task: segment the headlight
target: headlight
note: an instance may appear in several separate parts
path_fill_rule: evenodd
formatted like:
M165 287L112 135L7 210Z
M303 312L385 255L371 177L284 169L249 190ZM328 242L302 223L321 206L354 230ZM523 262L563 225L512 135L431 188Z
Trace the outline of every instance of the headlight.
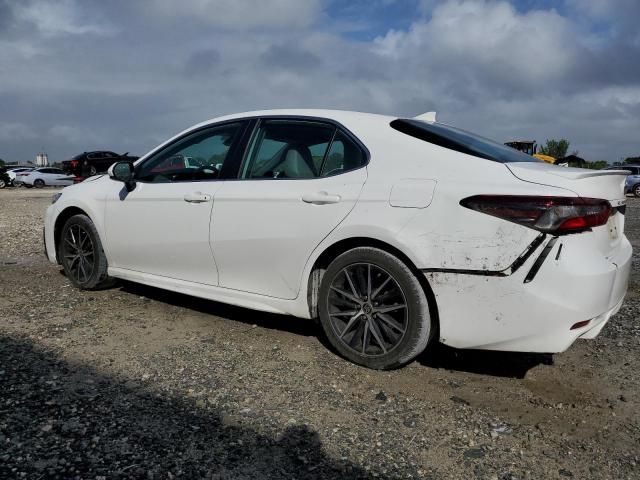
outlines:
M62 192L58 192L58 193L53 194L51 203L53 204L62 196Z

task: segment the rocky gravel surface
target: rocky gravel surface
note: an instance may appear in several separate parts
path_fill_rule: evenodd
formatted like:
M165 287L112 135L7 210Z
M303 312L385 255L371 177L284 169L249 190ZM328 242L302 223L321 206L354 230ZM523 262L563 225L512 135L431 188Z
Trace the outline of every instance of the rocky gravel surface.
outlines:
M46 479L177 478L346 478L505 479L576 478L625 479L640 478L639 356L640 350L640 201L629 197L625 230L635 247L633 272L627 302L595 341L580 340L566 352L555 356L461 351L438 346L404 369L390 372L369 371L340 359L326 345L318 327L312 322L247 310L127 283L102 292L75 291L58 268L42 258L42 218L53 190L5 189L0 196L0 478Z

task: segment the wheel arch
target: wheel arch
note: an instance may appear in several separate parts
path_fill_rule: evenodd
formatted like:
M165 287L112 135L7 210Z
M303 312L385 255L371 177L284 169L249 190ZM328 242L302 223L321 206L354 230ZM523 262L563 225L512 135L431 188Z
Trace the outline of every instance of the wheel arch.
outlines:
M62 230L64 226L68 219L75 215L80 214L86 215L88 217L93 221L91 217L86 211L79 207L75 206L69 206L64 209L60 212L56 218L54 226L54 246L56 254L56 257L58 264L61 264L61 260L59 254L58 256L58 251Z
M380 249L395 256L403 262L412 272L418 280L424 291L428 301L430 313L435 330L435 334L439 334L439 320L437 304L435 296L426 278L420 271L409 257L396 247L384 241L370 237L353 237L340 240L325 248L321 254L315 260L307 280L307 302L311 318L318 318L317 308L319 289L322 276L329 265L336 257L352 249L359 247L371 247Z

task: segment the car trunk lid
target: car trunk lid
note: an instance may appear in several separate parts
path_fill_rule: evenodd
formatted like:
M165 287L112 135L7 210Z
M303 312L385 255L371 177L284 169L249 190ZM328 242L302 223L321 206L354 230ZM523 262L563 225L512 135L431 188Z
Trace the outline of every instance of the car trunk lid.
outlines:
M515 177L522 181L562 188L573 192L580 197L604 199L609 201L613 208L612 213L606 225L591 229L599 251L607 258L614 258L621 244L624 230L625 197L624 188L627 172L623 170L593 170L562 167L541 162L537 163L510 163L506 165Z

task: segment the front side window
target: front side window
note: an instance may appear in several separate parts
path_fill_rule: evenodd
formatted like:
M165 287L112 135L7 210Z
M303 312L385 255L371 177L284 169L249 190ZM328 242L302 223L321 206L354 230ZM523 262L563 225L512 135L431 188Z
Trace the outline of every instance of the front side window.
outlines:
M265 120L260 126L254 136L241 176L246 179L307 179L319 177L327 150L335 132L335 127L320 123L300 121L278 120Z
M233 123L205 129L186 136L155 154L136 169L136 179L147 182L162 183L184 181L196 181L217 179L225 162L228 158L232 147L238 140L242 127L242 123Z

